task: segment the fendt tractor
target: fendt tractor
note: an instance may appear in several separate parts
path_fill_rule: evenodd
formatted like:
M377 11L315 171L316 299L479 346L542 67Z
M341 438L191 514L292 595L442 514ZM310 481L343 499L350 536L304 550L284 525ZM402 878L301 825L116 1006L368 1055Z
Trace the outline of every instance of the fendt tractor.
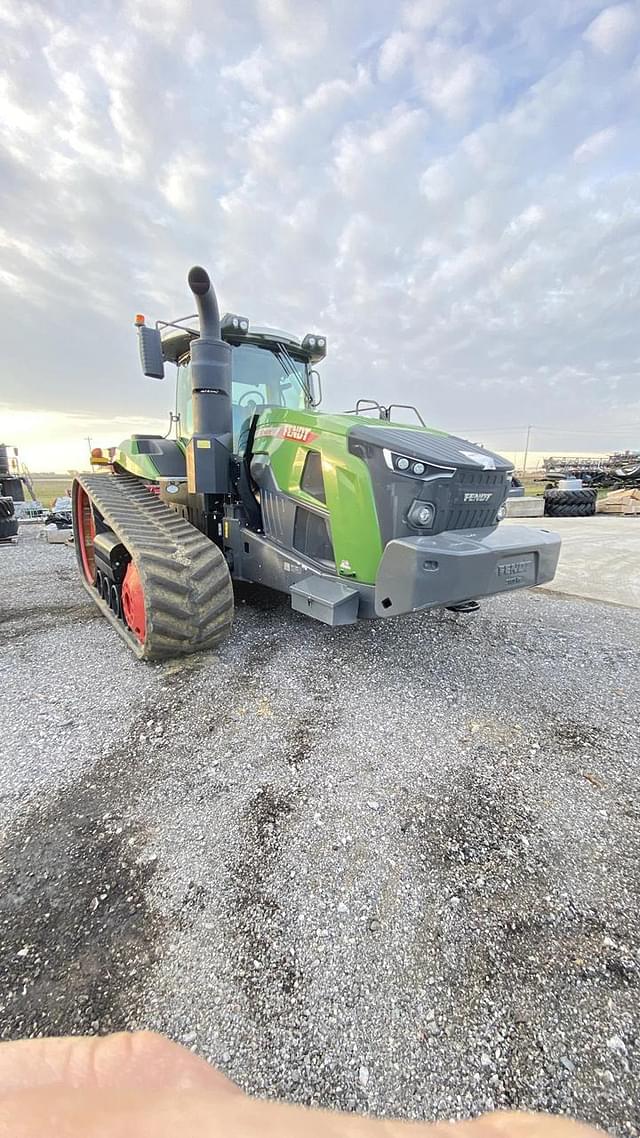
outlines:
M84 584L102 612L141 659L153 660L217 647L231 630L234 602L232 580L254 583L287 593L295 610L333 626L350 624L361 618L388 618L444 606L463 613L477 608L478 598L549 582L554 576L559 554L559 537L544 530L520 526L501 527L513 466L498 454L424 425L394 421L393 408L362 400L354 411L336 415L317 411L322 391L316 366L326 355L326 337L312 332L301 339L230 313L221 318L215 293L205 269L193 267L188 278L198 315L150 326L136 316L142 370L147 377L163 378L166 363L177 364L176 438L136 434L121 444L110 458L110 471L76 477L73 487L75 545ZM415 410L396 405L402 419Z

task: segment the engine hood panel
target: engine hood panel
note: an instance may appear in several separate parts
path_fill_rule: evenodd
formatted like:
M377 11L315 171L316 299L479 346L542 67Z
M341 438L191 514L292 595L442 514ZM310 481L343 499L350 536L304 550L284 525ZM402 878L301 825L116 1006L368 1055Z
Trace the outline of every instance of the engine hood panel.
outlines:
M355 423L349 434L350 450L354 442L388 449L395 452L436 464L474 471L484 470L489 471L509 472L514 469L513 464L502 456L461 438L422 430L390 425L373 426Z

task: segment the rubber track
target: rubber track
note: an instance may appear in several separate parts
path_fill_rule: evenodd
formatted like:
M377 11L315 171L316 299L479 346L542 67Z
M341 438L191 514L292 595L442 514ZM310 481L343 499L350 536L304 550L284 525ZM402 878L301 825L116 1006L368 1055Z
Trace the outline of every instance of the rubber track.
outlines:
M146 641L142 645L85 579L76 538L76 551L84 584L96 604L140 659L158 660L215 648L228 636L233 618L233 590L227 563L218 547L193 526L146 489L140 481L129 474L101 474L76 478L109 526L126 548L137 567L143 583L146 620Z

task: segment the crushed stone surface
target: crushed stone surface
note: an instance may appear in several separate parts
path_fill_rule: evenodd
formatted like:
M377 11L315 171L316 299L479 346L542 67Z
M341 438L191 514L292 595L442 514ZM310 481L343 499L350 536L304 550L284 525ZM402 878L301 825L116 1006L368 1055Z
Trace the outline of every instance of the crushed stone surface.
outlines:
M487 601L475 618L445 612L331 630L291 611L285 598L260 590L238 590L234 635L221 652L157 665L140 664L95 610L80 583L72 549L46 545L25 526L17 545L0 548L0 682L4 713L0 779L0 1033L2 1038L147 1027L162 1030L212 1061L249 1092L308 1104L417 1119L456 1118L499 1107L563 1112L623 1136L640 1133L640 937L639 930L640 612L531 591Z

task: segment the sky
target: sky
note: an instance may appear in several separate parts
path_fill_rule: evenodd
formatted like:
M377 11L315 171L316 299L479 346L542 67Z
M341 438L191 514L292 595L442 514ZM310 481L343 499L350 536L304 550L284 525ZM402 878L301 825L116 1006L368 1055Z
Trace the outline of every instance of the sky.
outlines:
M65 469L83 464L86 434L97 444L113 444L133 430L165 430L173 400L172 377L161 384L140 375L132 315L171 319L192 311L185 275L194 262L208 267L224 308L302 334L313 329L328 335L329 354L322 371L326 409L347 409L359 396L416 404L428 422L507 452L522 450L528 424L534 453L640 448L640 2L604 5L598 0L150 0L35 3L0 0L0 341L0 436L19 447L32 468Z

